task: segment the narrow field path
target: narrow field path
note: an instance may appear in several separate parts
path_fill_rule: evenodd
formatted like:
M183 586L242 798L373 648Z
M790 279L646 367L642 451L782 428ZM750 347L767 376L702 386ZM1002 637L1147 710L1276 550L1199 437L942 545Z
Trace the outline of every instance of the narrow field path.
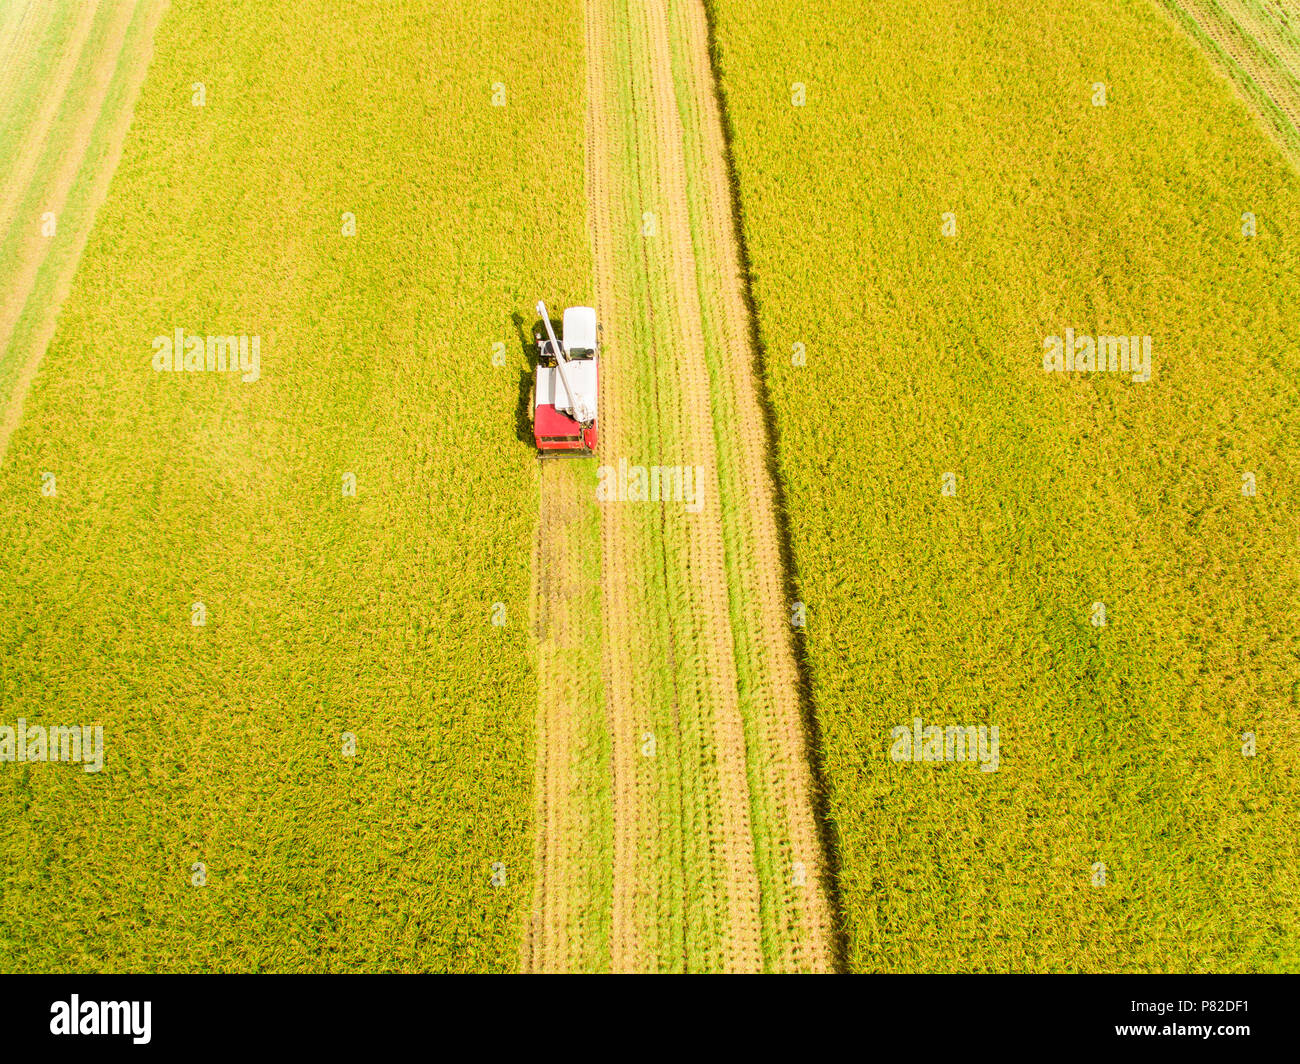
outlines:
M809 744L800 706L766 432L733 218L722 125L708 55L708 27L700 0L588 0L586 25L589 97L587 186L598 311L604 325L599 463L609 469L664 467L689 471L696 500L601 501L590 524L590 545L599 550L599 626L577 632L552 615L591 554L557 541L579 524L549 492L578 492L584 504L596 494L591 463L573 463L563 475L543 469L537 573L539 611L538 838L534 918L523 955L530 970L703 971L827 970L832 962L829 887L814 818ZM600 631L599 699L581 661L578 644ZM580 613L596 599L580 594Z

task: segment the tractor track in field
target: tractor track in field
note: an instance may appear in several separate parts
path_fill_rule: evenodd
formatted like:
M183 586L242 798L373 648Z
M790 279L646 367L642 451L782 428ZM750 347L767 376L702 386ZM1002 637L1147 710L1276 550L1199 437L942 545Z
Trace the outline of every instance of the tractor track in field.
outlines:
M584 633L575 630L564 605L573 594L574 560L570 557L574 542L581 542L575 523L572 477L554 463L542 463L540 480L538 532L534 565L535 582L533 627L539 645L537 734L536 738L538 786L537 791L533 922L526 933L522 964L525 970L548 970L553 959L574 953L568 937L568 885L554 881L554 872L572 865L575 840L565 798L570 788L574 738L571 724L580 710L568 671L562 667L563 655L574 652Z
M638 730L628 711L637 696L631 653L618 653L618 647L631 649L637 642L631 618L635 616L636 586L645 586L644 557L623 556L632 535L631 516L623 506L605 507L602 512L601 537L603 608L602 672L606 680L607 708L612 747L612 856L614 872L611 911L610 967L616 971L634 971L644 967L642 943L634 928L634 915L653 894L648 865L635 834L636 825L649 814L642 806L636 741ZM615 104L603 98L611 79L606 12L590 2L586 8L588 76L588 196L598 314L608 307L610 322L628 322L631 313L626 294L611 269L618 253L617 227L613 208L611 150ZM623 389L614 386L624 343L607 327L606 370L602 392L606 452L613 454L626 447L630 412L625 409Z
M1250 37L1264 50L1271 55L1292 78L1300 78L1300 38L1289 28L1271 22L1256 5L1255 0L1218 0L1220 8Z
M600 461L698 467L704 507L605 503L599 507L600 707L608 746L595 755L574 737L592 718L594 700L566 666L560 596L583 559L560 542L578 528L553 493L594 490L590 479L543 470L535 594L540 642L534 911L521 958L525 970L827 970L833 965L828 876L814 814L812 769L785 599L786 581L744 274L737 242L723 124L710 60L707 16L700 0L587 0L588 117L587 185L597 310L603 322ZM594 780L607 783L608 821L595 836ZM657 230L651 238L636 229L645 211L656 214ZM607 881L593 874L593 859L610 863ZM574 627L569 652L591 634Z
M1269 62L1252 47L1253 37L1246 26L1216 4L1202 0L1179 0L1185 9L1220 47L1239 64L1290 122L1293 128L1300 129L1300 93L1295 79L1279 64L1280 69Z
M15 104L13 86L21 80L25 65L19 59L33 52L33 40L48 27L40 16L52 17L53 9L47 6L37 6L35 0L30 0L22 5L14 4L5 10L0 20L0 100L4 101L0 114L7 123L12 117L12 108ZM8 185L9 173L0 168L0 185Z
M115 9L105 45L94 58L89 70L90 93L50 176L39 174L37 165L45 153L60 106L79 65L99 4L80 5L69 48L56 67L55 81L20 149L12 176L13 185L2 206L6 231L34 181L41 181L43 210L53 211L60 226L69 197L80 179L87 180L85 201L73 232L61 228L53 239L41 236L37 218L28 220L29 233L18 246L16 267L5 274L6 291L0 299L0 360L15 358L19 367L10 394L0 398L0 463L4 460L9 440L20 422L24 400L55 331L58 314L66 298L99 207L103 201L120 158L138 94L152 55L152 42L168 0L141 0ZM68 240L68 252L56 265L49 302L36 310L37 317L25 350L14 349L17 325L37 286L40 273L59 239ZM126 87L118 110L109 116L101 156L91 160L87 154L105 109L113 79L121 73ZM142 4L144 13L139 47L127 55L128 34Z

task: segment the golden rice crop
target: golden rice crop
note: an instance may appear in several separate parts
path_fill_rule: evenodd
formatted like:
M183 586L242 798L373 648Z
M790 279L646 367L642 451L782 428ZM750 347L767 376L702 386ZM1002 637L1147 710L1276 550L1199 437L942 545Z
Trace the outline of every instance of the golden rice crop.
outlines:
M333 970L514 968L529 900L534 662L526 624L537 483L531 446L517 437L524 342L511 319L542 293L559 305L583 301L589 281L582 182L581 16L577 3L385 4L232 4L175 0L161 28L126 150L0 474L0 725L103 725L105 764L97 774L69 764L0 764L0 967L21 970ZM223 372L155 372L156 338L191 334L258 338L258 380Z
M717 1L712 5L800 594L807 606L806 662L817 712L851 966L859 970L1274 970L1300 967L1300 849L1296 837L1300 562L1294 514L1300 501L1300 322L1295 309L1300 180L1189 41L1153 5L1082 0L909 5ZM1044 372L1045 343L1120 334L1152 337L1151 380L1113 372ZM922 727L999 727L998 764L890 757L919 718Z

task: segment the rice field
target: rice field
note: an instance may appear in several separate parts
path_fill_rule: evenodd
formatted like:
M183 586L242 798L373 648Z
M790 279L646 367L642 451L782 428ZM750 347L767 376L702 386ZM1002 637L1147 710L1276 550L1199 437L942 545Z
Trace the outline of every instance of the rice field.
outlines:
M821 971L834 966L824 860L816 830L803 710L797 683L763 425L735 245L721 121L713 91L704 8L697 2L587 0L586 9L588 92L587 179L596 302L603 324L601 443L596 459L543 470L537 581L540 649L536 904L523 959L524 970L646 972ZM634 491L636 471L674 470L692 486L672 497Z
M49 341L95 216L120 157L135 100L148 65L152 36L166 4L159 0L101 4L67 0L34 3L15 0L0 7L0 198L0 458L21 416L22 403Z
M97 774L67 763L0 765L0 968L11 971L490 971L514 969L531 899L535 656L527 619L537 488L534 455L517 428L527 345L516 324L540 293L563 305L590 299L581 131L584 113L581 11L577 5L374 3L333 6L173 0L152 41L153 55L120 160L0 469L0 725L102 725L104 764ZM245 367L208 372L206 336L245 338ZM155 368L176 329L201 341L190 372ZM39 44L13 68L38 78ZM34 105L7 94L0 108Z
M1205 53L1215 67L1235 84L1240 94L1294 165L1300 166L1300 7L1292 0L1160 0L1172 16Z
M715 55L725 96L798 586L808 611L804 651L816 713L852 971L1274 971L1300 968L1297 738L1300 734L1300 412L1300 317L1296 313L1300 179L1190 38L1154 4L1086 0L899 5L714 1ZM1151 337L1151 374L1112 372L1103 336ZM947 728L996 728L999 747L959 761ZM1071 338L1081 369L1044 372ZM937 764L926 727L942 729Z
M1300 394L1296 14L1277 0L987 0L961 4L771 0L350 1L0 0L0 972L1292 971L1300 968ZM600 450L594 459L538 465L528 418L537 298L552 309L591 304L602 322ZM688 499L638 498L627 470L689 476Z

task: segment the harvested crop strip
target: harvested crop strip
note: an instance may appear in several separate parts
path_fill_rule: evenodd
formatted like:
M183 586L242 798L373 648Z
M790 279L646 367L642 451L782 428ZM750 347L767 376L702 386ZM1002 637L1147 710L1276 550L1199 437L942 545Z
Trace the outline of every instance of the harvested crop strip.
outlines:
M9 55L0 87L0 137L11 149L0 163L0 379L0 463L21 416L23 402L51 338L96 213L115 170L152 51L154 33L166 7L165 0L124 3L71 2L32 5L24 9L23 35L14 34Z
M614 970L822 970L831 965L827 883L814 821L809 746L800 709L767 453L732 218L721 122L711 76L703 8L697 3L591 1L586 8L589 105L588 180L597 305L605 327L599 484L604 701L610 745L592 750L584 770L590 777L608 776L612 875L607 955L599 960ZM561 950L532 956L535 968L563 968L598 959ZM564 892L539 898L535 926L548 926ZM659 496L660 481L677 485L671 498Z
M1277 0L1160 0L1164 6L1202 48L1216 67L1232 81L1292 162L1300 168L1300 9Z

